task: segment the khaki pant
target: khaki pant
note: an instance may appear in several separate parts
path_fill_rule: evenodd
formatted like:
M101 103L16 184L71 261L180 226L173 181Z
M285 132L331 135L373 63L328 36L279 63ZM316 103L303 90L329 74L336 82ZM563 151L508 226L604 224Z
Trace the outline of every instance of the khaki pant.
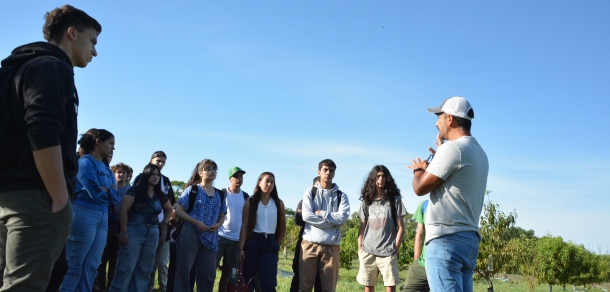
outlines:
M55 262L59 257L70 232L72 221L72 206L69 201L64 208L56 213L51 213L51 199L47 191L43 189L21 191L9 192L0 194L0 272L3 272L3 282L0 291L44 291L50 279L52 269Z
M316 276L319 273L323 292L335 292L338 279L340 260L340 246L336 245L326 245L314 243L303 240L301 245L301 249L299 265L299 292L311 292L315 282Z
M384 282L384 286L389 287L393 287L400 283L397 259L398 259L397 255L395 254L383 257L370 254L361 249L358 254L360 264L359 268L359 272L356 278L358 282L364 286L375 286L377 283L378 274L381 274Z

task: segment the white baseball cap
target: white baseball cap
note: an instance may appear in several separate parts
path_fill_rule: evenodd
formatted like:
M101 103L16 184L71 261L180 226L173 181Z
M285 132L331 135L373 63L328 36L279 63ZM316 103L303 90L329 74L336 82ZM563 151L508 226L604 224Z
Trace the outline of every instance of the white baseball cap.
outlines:
M428 112L437 114L441 113L445 113L462 118L470 120L474 119L474 112L469 102L464 98L460 96L455 96L447 99L437 108L428 108L427 110Z

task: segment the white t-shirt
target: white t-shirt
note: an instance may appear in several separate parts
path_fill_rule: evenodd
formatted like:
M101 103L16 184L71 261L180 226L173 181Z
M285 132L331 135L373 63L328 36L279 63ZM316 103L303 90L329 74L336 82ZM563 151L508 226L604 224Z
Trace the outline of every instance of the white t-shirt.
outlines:
M218 234L223 237L227 239L235 241L239 241L240 232L242 223L242 214L243 206L245 201L243 191L239 190L241 191L237 194L232 194L227 187L225 200L227 208L227 211L223 225L218 229Z
M484 151L473 136L464 136L452 141L448 141L439 147L438 151L426 171L444 180L444 182L435 188L430 194L429 206L425 224L426 230L426 242L443 235L451 234L464 231L473 231L479 233L479 220L483 205L489 168L488 159Z

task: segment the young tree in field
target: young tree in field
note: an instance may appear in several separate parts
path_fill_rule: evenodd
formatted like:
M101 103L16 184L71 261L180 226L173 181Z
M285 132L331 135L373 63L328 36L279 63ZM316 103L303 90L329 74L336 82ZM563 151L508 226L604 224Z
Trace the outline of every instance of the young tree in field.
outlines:
M500 209L499 204L493 202L488 198L487 202L484 204L483 215L480 220L480 226L481 240L478 258L475 270L477 274L488 282L488 291L493 291L493 284L491 280L494 274L501 271L505 271L505 267L507 263L512 257L511 251L505 247L509 241L507 230L514 224L517 216L515 211L508 214L503 213ZM491 191L486 192L487 196Z
M412 220L413 214L408 214L403 218L405 219L404 226L404 232L405 232L398 256L398 264L399 270L405 269L413 263L414 251L414 245L417 226L417 221Z
M351 269L353 260L358 258L358 233L361 219L357 217L358 212L354 212L351 216L349 220L341 227L342 233L342 239L340 245L340 266L347 269Z
M286 260L287 258L288 249L294 250L296 242L298 241L298 237L300 229L300 226L296 225L294 218L295 214L295 211L289 208L286 208L286 234L283 241L280 246L281 249L283 249L284 257Z
M533 292L538 284L538 269L536 268L538 265L538 257L537 255L538 251L536 247L538 238L534 237L532 238L522 235L521 237L510 240L506 247L511 256L510 260L506 263L505 269L515 271L519 271L526 281L528 286L528 292Z
M609 283L610 281L610 255L600 255L599 258L598 265L599 275L599 279L598 283Z
M599 272L598 256L592 253L585 249L584 245L577 245L570 243L571 248L575 250L574 253L573 260L572 271L569 278L569 283L580 286L585 285L589 285L595 283L599 281Z
M538 283L546 283L550 286L548 292L552 292L552 285L560 284L564 285L569 282L570 274L575 270L570 268L577 266L577 263L572 260L575 255L575 250L570 248L568 244L564 242L561 237L552 237L550 234L539 239L536 247L537 251L538 263L537 267L538 271Z

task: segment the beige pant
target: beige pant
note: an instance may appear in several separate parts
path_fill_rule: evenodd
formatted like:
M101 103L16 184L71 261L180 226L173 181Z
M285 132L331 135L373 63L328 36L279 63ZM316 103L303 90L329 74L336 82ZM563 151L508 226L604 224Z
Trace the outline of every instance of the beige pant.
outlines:
M326 245L314 243L303 240L301 246L301 250L299 264L299 292L311 292L314 285L317 273L319 272L322 290L324 292L335 292L338 279L340 260L340 246L336 245Z

